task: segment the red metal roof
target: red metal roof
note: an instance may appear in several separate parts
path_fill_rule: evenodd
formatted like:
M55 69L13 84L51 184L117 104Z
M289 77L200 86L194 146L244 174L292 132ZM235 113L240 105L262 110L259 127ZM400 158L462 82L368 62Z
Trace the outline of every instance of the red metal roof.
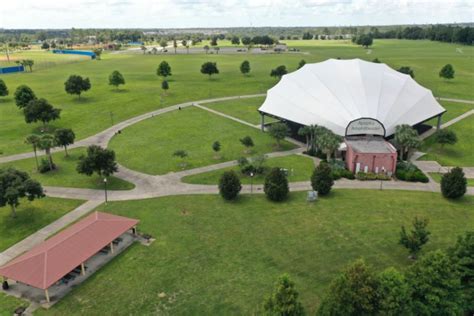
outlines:
M45 290L78 266L84 262L125 232L135 226L139 221L137 220L101 212L95 212L69 227L20 256L0 268L0 275Z

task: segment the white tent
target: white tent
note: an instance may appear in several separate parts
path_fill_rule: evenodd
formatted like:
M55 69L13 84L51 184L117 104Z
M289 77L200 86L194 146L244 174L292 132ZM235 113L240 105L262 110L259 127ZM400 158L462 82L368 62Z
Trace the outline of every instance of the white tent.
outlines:
M391 136L395 131L395 126L402 124L408 124L412 126L431 118L442 114L445 110L436 100L431 91L421 86L408 75L403 74L383 64L369 62L358 59L346 60L329 59L323 62L311 64L307 64L297 71L283 76L279 83L269 90L265 101L259 109L260 112L303 125L315 124L329 128L335 133L344 136L349 123L361 118L367 118L379 121L385 129L385 136Z

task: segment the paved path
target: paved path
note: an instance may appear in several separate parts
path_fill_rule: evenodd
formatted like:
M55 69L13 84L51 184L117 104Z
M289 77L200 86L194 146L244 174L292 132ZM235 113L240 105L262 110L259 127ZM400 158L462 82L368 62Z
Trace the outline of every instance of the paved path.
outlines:
M474 100L468 100L452 98L439 97L438 100L445 101L455 102L459 103L474 104Z
M472 109L453 119L441 125L441 129L446 128L460 121L461 120L466 118L473 114L474 114L474 109ZM423 140L432 135L436 132L436 128L432 128L430 129L421 135L420 134L420 139Z

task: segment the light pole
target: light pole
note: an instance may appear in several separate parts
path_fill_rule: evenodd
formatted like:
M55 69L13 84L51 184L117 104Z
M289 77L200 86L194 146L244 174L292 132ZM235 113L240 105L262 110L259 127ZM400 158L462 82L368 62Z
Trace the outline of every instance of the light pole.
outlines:
M251 181L251 195L253 192L253 179L254 173L252 172L250 173Z
M105 199L105 203L106 205L108 201L107 194L107 178L104 177L103 181L104 183L104 187Z

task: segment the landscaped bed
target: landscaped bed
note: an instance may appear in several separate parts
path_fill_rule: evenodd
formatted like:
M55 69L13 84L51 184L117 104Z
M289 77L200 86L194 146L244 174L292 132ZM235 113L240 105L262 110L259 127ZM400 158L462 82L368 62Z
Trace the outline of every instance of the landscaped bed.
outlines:
M30 202L25 199L22 200L20 205L17 209L17 218L11 217L11 210L9 206L0 208L0 252L4 250L32 234L41 228L49 224L82 204L84 201L46 197L47 198L38 199Z
M43 173L38 172L36 168L35 159L31 158L0 164L0 168L11 167L28 172L32 178L38 180L42 185L49 186L74 187L77 188L103 189L104 185L103 178L95 174L91 176L80 174L76 171L77 164L80 156L86 154L85 148L79 148L75 149L69 150L69 157L65 157L65 152L58 152L53 155L53 162L57 165L57 169ZM107 188L111 190L129 190L134 188L134 184L113 176L108 177ZM39 161L46 158L46 156L42 156L37 158Z
M271 158L265 161L264 165L267 170L274 167L284 168L288 170L288 182L303 181L309 181L309 180L314 169L314 162L312 158L300 155L290 155L290 156ZM239 176L242 184L260 184L264 183L266 173L262 174L255 174L252 180L249 175L242 174L241 169L238 165L234 167L226 168L189 176L182 178L182 181L186 183L199 184L217 184L221 176L225 171L234 170Z
M36 315L83 315L87 314L140 315L166 313L176 315L199 314L203 315L258 314L263 300L270 292L277 277L286 271L294 281L308 314L314 314L324 292L335 275L350 262L362 256L379 271L389 266L404 268L412 263L405 248L398 244L400 225L409 225L415 216L429 218L430 240L420 255L427 251L452 246L458 235L474 228L474 197L466 197L454 202L445 199L438 193L400 191L337 190L313 203L306 202L306 192L291 193L289 201L281 203L271 203L262 195L244 195L234 202L225 202L219 195L175 196L137 201L113 202L98 209L140 219L139 231L148 233L158 239L149 247L133 246L48 311L38 311Z
M451 166L470 167L474 166L474 149L472 137L474 134L474 115L472 115L447 128L457 134L458 141L455 145L445 145L443 149L440 145L435 143L434 136L431 136L425 140L421 149L420 150L427 153L427 154L421 157L420 160L432 160L437 161L444 166Z
M243 156L256 155L281 150L290 150L296 146L283 140L281 148L277 148L274 141L268 134L256 129L228 119L198 108L192 107L167 113L141 122L123 130L121 134L114 136L109 147L116 151L118 161L128 168L150 174L163 174L173 171L177 171L210 165L231 160L235 160ZM245 148L239 140L249 135L255 144L250 155L245 153ZM216 155L211 146L216 140L221 143L220 158L216 159ZM188 157L183 159L172 155L178 150L187 151Z

